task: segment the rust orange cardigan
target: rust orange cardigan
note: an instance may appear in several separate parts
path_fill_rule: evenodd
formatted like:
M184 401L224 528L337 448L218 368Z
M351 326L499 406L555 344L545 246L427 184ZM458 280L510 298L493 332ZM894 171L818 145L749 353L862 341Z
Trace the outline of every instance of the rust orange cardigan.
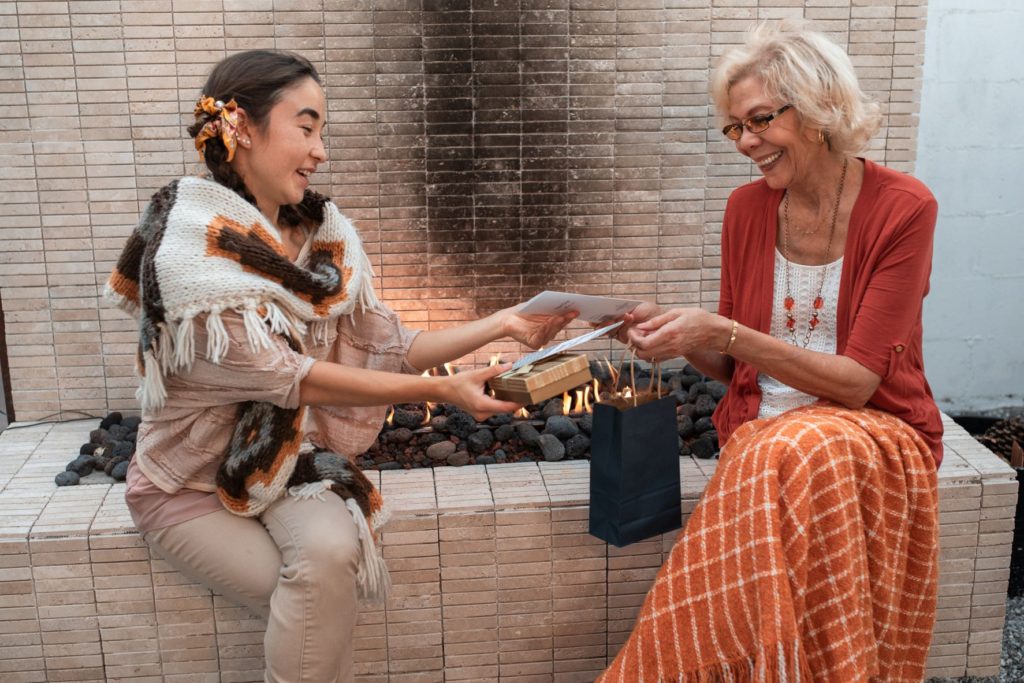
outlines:
M883 378L868 405L891 413L915 428L929 445L938 465L942 458L942 422L924 373L922 347L922 305L928 290L937 204L929 190L918 180L866 160L863 185L852 212L844 255L837 314L837 353L853 359ZM771 320L777 214L784 191L771 189L763 179L738 188L729 197L722 230L721 294L718 313L751 328L769 334ZM756 368L737 359L730 386L712 418L723 444L740 424L756 417L761 399Z

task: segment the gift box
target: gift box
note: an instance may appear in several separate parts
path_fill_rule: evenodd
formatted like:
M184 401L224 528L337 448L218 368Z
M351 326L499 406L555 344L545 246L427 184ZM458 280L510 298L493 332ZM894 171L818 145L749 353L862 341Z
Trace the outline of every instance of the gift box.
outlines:
M583 355L573 354L557 354L502 374L490 380L489 384L496 398L526 405L538 403L589 382L592 378L587 357Z

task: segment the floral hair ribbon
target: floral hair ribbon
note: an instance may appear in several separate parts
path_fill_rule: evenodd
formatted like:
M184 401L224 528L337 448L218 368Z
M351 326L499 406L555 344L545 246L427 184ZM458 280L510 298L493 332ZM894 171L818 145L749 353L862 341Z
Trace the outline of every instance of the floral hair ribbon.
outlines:
M237 128L238 122L236 101L232 99L226 103L222 101L203 95L195 105L194 114L197 119L204 114L211 116L197 135L195 139L195 144L201 159L205 159L205 152L206 140L219 136L228 152L227 161L233 160L237 145Z

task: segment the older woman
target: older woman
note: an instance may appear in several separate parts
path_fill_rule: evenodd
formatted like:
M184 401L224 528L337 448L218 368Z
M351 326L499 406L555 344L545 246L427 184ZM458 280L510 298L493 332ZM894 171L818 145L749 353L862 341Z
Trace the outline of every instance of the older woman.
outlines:
M929 277L936 202L921 182L856 156L879 126L879 110L861 91L848 56L829 39L796 23L758 26L743 44L723 56L712 85L715 102L726 123L722 132L764 175L731 193L722 230L721 298L717 315L700 309L637 310L622 336L646 359L682 356L706 374L730 385L713 418L723 447L720 465L649 593L631 637L601 680L921 681L934 619L937 565L936 467L941 459L941 420L922 370L921 313Z

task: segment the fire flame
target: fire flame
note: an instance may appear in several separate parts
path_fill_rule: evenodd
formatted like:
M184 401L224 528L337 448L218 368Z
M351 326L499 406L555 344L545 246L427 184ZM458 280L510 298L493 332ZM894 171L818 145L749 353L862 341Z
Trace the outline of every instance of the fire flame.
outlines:
M515 417L524 418L524 419L529 417L529 413L524 406L515 412Z
M491 356L489 362L488 367L492 367L499 364L501 357L501 353L497 352Z
M567 416L570 412L572 398L570 396L567 391L563 393L562 402L562 414Z
M599 381L595 378L593 381L593 399L594 403L600 402L600 396Z
M587 384L582 394L582 408L584 413L591 413L593 409L591 401L591 397L592 389L590 384ZM581 393L578 390L577 394Z
M627 386L622 392L622 398L624 399L628 399L632 397L632 393L631 388Z
M584 412L584 392L581 390L575 390L575 398L574 402L575 412Z
M386 418L386 422L390 427L393 423L394 413L394 407L390 406Z
M618 382L619 374L618 372L608 358L605 358L604 360L609 369L610 377L612 386L617 386Z
M449 362L446 362L443 364L448 376L454 376L455 372L453 365Z
M431 418L431 409L432 405L429 401L425 405L425 415L423 420L421 424L426 425L430 422Z

